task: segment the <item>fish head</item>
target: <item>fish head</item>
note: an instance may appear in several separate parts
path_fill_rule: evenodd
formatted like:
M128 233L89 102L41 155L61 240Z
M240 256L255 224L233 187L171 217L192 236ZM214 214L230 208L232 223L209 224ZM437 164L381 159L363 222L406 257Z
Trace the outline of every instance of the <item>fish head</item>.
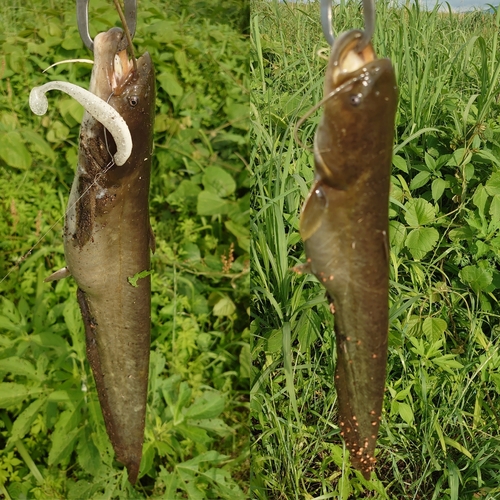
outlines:
M363 32L356 30L351 30L338 37L333 45L326 74L324 90L324 114L316 135L315 146L316 176L335 189L346 189L362 175L366 174L367 168L362 159L370 156L376 163L378 158L373 158L373 150L390 149L393 136L394 118L397 102L397 90L394 71L389 59L378 59L371 43L359 52L358 45Z
M135 165L139 159L137 155L144 156L143 144L149 143L149 155L152 151L152 134L155 100L155 80L154 67L150 54L146 52L136 60L136 68L129 58L126 49L122 50L124 34L123 30L119 28L113 28L96 36L94 42L94 66L91 81L90 91L109 103L123 118L129 127L133 144L132 155L124 166L119 167L123 174L127 169L128 164ZM112 138L108 138L109 149L112 154L117 150ZM140 143L142 147L137 147Z

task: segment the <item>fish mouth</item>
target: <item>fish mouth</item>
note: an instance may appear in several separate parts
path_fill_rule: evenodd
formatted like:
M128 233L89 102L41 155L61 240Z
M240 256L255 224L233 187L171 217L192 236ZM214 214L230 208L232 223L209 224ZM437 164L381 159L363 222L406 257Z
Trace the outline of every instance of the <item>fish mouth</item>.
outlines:
M370 42L362 51L358 51L357 46L364 32L357 30L352 30L342 34L336 41L332 49L331 60L333 63L333 70L331 76L334 87L337 87L360 72L365 72L370 64L377 60L374 50Z
M128 58L127 49L121 49L124 33L121 28L112 28L106 32L100 33L95 37L94 44L94 67L93 71L97 73L93 79L96 87L89 90L105 100L111 95L119 96L123 92L127 85L135 76L134 65L132 60Z

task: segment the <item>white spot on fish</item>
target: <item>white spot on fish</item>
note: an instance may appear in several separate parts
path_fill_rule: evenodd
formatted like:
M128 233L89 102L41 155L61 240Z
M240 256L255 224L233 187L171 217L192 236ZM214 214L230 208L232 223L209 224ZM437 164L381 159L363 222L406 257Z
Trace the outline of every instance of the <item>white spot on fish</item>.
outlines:
M96 199L103 199L106 194L106 189L101 188L96 195Z

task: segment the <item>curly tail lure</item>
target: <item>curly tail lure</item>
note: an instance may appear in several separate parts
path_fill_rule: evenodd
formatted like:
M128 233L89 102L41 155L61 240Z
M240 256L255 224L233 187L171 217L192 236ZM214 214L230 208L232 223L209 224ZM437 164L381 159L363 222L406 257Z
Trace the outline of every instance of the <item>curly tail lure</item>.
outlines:
M314 147L315 165L315 180L302 210L300 225L300 233L305 245L307 262L303 269L313 273L326 288L334 318L337 349L335 384L338 393L340 430L350 454L351 464L368 479L375 463L374 453L381 416L385 382L388 334L388 285L389 267L388 244L388 209L394 122L397 103L397 89L394 71L389 59L377 59L370 41L374 25L374 7L370 0L364 0L367 31L354 30L344 33L334 41L331 29L331 0L324 0L322 5L323 29L332 46L324 89L324 113L315 135Z

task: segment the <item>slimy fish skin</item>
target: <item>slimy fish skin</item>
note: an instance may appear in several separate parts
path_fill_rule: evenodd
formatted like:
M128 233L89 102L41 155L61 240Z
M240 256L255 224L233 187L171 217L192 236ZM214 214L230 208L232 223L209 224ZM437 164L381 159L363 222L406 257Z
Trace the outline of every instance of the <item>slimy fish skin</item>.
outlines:
M368 479L375 463L374 453L381 416L385 382L388 334L388 283L389 279L388 210L394 123L397 101L397 89L394 71L389 59L377 59L370 43L359 54L356 47L363 32L352 30L341 35L332 46L324 90L324 112L315 137L315 180L301 213L300 232L304 242L307 261L305 268L314 274L326 288L334 317L337 351L335 382L338 395L339 426L349 452L352 465Z
M120 50L124 32L117 27L96 36L94 44L95 59L89 91L65 82L52 82L33 89L30 95L30 105L35 113L42 114L47 110L46 91L56 89L68 92L86 108L80 131L79 161L69 200L64 229L64 243L66 266L45 280L50 281L72 276L78 285L77 296L85 326L87 355L95 380L106 428L117 459L127 467L129 481L133 484L137 481L142 454L146 411L149 363L151 314L150 252L155 248L149 218L149 193L155 100L155 82L154 69L150 55L146 53L137 60L137 68L129 61L125 50Z

